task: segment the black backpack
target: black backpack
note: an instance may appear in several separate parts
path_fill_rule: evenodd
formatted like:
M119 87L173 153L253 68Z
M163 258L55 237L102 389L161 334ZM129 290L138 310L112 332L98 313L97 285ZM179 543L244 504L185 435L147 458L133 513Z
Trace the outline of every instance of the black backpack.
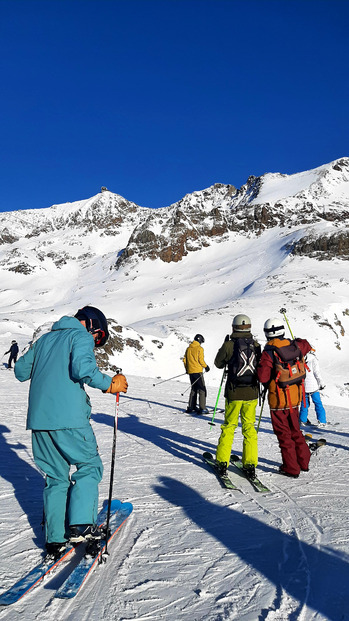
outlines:
M257 352L254 339L250 337L248 338L241 337L234 340L234 348L232 356L228 363L228 381L231 381L234 387L243 386L257 386L258 383L256 370L258 365Z

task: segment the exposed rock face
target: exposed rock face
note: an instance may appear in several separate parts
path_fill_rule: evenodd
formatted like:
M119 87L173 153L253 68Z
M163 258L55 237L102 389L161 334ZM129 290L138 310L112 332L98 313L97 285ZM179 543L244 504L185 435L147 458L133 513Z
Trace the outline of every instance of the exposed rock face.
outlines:
M349 158L343 158L313 170L293 175L267 174L260 177L250 176L245 184L238 190L232 185L216 184L202 191L193 192L171 206L158 209L144 208L106 190L90 199L43 209L4 213L0 230L0 266L16 273L27 274L45 272L49 263L61 270L73 260L83 269L93 263L94 257L110 256L110 268L132 267L140 260L159 258L163 263L178 262L189 253L228 239L231 234L247 236L261 236L265 230L277 227L299 231L298 241L291 248L292 254L312 256L318 259L348 258L349 213ZM65 252L56 242L64 234ZM84 251L79 250L82 236L85 242ZM327 223L326 231L318 227L318 223ZM86 239L90 244L86 249Z
M304 255L315 258L319 260L329 260L333 258L338 258L348 260L349 258L349 232L348 230L342 233L335 233L327 235L322 235L316 238L306 237L295 243L292 249L292 253L295 255Z
M110 364L109 359L116 354L120 354L127 349L135 350L137 354L145 359L153 358L153 354L144 346L144 338L133 330L120 325L113 319L108 318L109 338L105 346L99 349L97 348L94 350L98 366L103 370L112 371L116 374L118 367ZM163 347L163 341L153 341L159 349Z
M210 245L211 240L220 241L225 240L230 232L246 235L260 235L263 231L277 226L287 228L314 225L319 222L326 221L336 226L340 223L348 227L349 217L349 158L343 158L333 163L310 172L292 176L276 174L260 177L250 176L244 186L237 190L231 185L216 184L206 190L188 195L170 207L150 211L132 233L125 249L116 262L116 268L132 262L132 258L151 259L159 258L164 262L179 261L190 252ZM329 231L328 235L317 238L316 233L312 230L312 240L305 234L306 243L295 244L292 252L299 254L308 254L326 259L336 256L343 259L347 258L345 241L347 234ZM279 188L276 192L274 186Z

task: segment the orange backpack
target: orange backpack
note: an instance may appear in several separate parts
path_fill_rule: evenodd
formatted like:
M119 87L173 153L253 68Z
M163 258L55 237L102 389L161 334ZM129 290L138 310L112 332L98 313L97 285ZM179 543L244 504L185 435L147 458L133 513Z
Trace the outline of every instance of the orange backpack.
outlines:
M305 397L304 381L306 373L306 370L309 370L306 364L303 356L295 340L292 340L290 344L279 348L275 346L273 348L274 355L275 381L278 394L280 396L280 390L284 390L287 403L292 411L292 405L289 391L289 387L293 385L298 385L300 388L303 400L304 406L306 406Z

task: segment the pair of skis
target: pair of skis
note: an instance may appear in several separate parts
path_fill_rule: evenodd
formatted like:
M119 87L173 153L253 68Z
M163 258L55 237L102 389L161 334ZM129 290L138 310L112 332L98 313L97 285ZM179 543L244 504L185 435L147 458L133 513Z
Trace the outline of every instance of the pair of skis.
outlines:
M204 452L203 457L204 461L213 469L223 486L228 489L241 491L237 486L231 479L228 473L226 475L222 475L219 471L216 461L210 452ZM251 484L257 492L262 492L266 493L270 491L260 480L257 476L253 477L247 476L240 459L237 455L232 455L230 459L230 464L242 474L245 476L245 477Z
M111 541L132 512L133 508L131 503L123 502L119 500L112 500L111 504L108 536L101 540L98 552L95 556L86 555L82 557L80 561L55 593L55 597L62 598L72 598L78 593L92 571L103 559L103 555L109 542ZM0 596L0 605L10 605L17 602L28 593L55 569L64 565L64 562L71 559L76 548L70 545L56 561L49 561L44 559L27 574ZM106 526L106 522L108 510L108 504L106 501L97 518L97 523L101 529Z
M221 474L214 458L210 452L204 452L203 457L204 461L213 469L223 486L228 489L233 490L241 491L231 479L228 473L224 475ZM257 476L253 477L248 476L239 457L236 455L231 455L230 464L240 471L239 472L245 476L257 492L263 492L265 493L270 492L269 488L264 485ZM312 442L312 435L307 433L304 437L308 445L312 455L320 448L326 445L326 439L322 438Z

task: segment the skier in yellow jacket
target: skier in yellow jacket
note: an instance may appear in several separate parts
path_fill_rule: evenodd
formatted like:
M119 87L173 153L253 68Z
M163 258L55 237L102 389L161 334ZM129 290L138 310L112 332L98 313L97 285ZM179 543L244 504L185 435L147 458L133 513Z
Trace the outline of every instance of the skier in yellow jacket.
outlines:
M197 334L192 342L186 350L183 360L186 371L189 375L191 384L191 388L187 410L188 414L194 412L198 414L203 414L208 412L206 405L206 400L207 392L203 375L203 369L207 372L210 370L204 359L204 351L201 346L204 342L204 338L201 334ZM199 407L197 407L197 394L199 397Z

